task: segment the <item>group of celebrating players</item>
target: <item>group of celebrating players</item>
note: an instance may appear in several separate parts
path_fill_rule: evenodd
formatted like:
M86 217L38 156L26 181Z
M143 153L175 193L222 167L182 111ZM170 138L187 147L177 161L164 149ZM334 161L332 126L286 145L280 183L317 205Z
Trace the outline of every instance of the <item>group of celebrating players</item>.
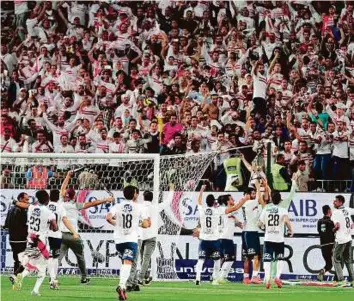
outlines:
M274 282L279 289L284 285L280 278L283 270L284 260L284 242L286 233L289 237L293 237L293 228L288 215L288 208L297 188L293 179L292 188L287 198L283 200L279 192L271 190L265 179L254 180L254 188L249 188L244 192L244 196L237 204L230 194L221 196L217 199L210 193L206 198L206 207L203 202L204 185L201 190L198 199L198 207L200 214L200 226L194 230L194 235L199 237L200 241L199 248L199 257L196 267L196 285L200 286L202 268L206 259L214 259L214 267L212 277L212 284L217 285L224 283L235 260L235 251L233 239L236 227L243 227L242 238L242 252L244 263L244 273L243 284L260 284L264 283L267 289L271 288L272 275L274 275ZM333 203L335 209L330 217L334 225L331 230L335 235L335 241L332 251L335 270L335 286L346 286L351 285L344 281L343 267L345 264L351 280L354 287L354 276L351 252L352 239L351 232L351 220L350 216L354 214L354 209L344 207L345 199L342 195L337 195ZM259 234L260 230L264 231L263 261L264 265L264 281L259 277L261 250ZM244 223L240 223L235 212L242 208ZM252 261L252 277L250 280L250 265ZM321 231L325 232L329 230L322 227ZM329 270L321 270L322 274Z
M244 192L244 196L237 204L231 195L223 195L216 200L211 193L206 198L206 206L203 206L203 199L202 195L205 188L203 185L198 198L198 203L200 215L200 228L196 229L195 235L200 237L199 255L199 259L196 266L196 285L200 285L201 279L201 273L205 259L209 258L214 260L214 266L212 278L212 285L218 285L224 282L235 260L235 254L233 238L236 226L243 228L242 237L242 251L244 259L244 283L248 284L252 283L257 284L263 283L259 276L261 248L260 244L259 233L260 228L265 231L265 236L263 257L265 274L265 280L267 289L271 287L271 262L276 260L276 276L274 281L279 288L283 287L280 278L283 268L284 244L284 225L288 230L289 236L293 235L292 225L289 220L288 213L288 206L295 192L295 184L287 200L281 203L281 197L279 193L275 192L270 195L270 189L266 180L255 181L255 188L249 188ZM242 224L237 218L236 211L242 208L244 223ZM249 277L250 263L252 262L253 267L252 278ZM271 196L272 202L266 206ZM223 262L221 267L221 259Z
M259 275L261 257L259 229L265 231L263 258L265 275L264 280L267 289L271 288L272 262L277 262L273 266L276 270L274 282L280 289L283 284L280 279L283 268L285 226L290 237L294 234L288 215L288 208L296 190L295 182L287 199L283 200L279 192L271 191L265 179L255 180L254 188L249 188L244 192L244 196L237 204L231 195L224 195L216 199L211 193L207 196L203 205L203 193L206 186L202 186L198 199L198 207L200 214L200 226L194 230L194 235L200 237L199 258L196 265L196 285L201 285L201 274L205 260L210 259L214 260L214 268L212 278L212 285L219 285L225 281L235 260L235 253L233 240L235 227L243 227L242 239L244 262L244 283L263 284ZM20 289L24 278L33 270L39 274L31 295L39 295L39 289L45 278L47 269L50 277L50 289L57 289L58 262L70 248L76 256L81 274L81 283L88 283L82 241L78 234L78 220L80 210L114 201L113 197L91 202L83 203L76 202L75 191L68 187L73 172L69 171L60 191L52 190L49 195L45 190L36 191L36 204L29 204L25 192L19 195L27 201L16 202L16 206L27 209L28 230L27 245L25 251L19 254L21 265L15 268L15 276L10 277L15 289ZM137 258L140 229L151 227L151 207L147 209L146 204L138 202L139 189L132 185L127 185L123 191L125 200L111 207L106 219L114 228L114 237L117 251L122 263L117 291L119 300L127 300L127 282ZM335 212L332 217L335 226L336 238L334 253L339 253L351 245L350 222L348 227L349 208L344 208L344 198L338 195L334 202ZM339 283L343 282L342 260L344 256L338 256L338 260L334 258L336 271ZM244 223L240 223L235 213L242 208ZM353 268L351 263L345 261L350 275L353 281ZM253 266L251 279L249 275L251 262ZM47 240L49 245L49 252L47 248Z

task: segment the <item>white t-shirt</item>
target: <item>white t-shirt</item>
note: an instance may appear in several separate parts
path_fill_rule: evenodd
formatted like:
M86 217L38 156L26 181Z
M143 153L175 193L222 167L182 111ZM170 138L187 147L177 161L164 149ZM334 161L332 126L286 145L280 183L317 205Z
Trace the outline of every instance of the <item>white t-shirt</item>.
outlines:
M198 209L200 213L200 222L201 226L200 233L200 239L202 240L211 241L218 240L220 236L219 226L220 222L220 216L225 215L225 208L220 207L214 208L216 207L205 207L198 205Z
M336 232L335 237L335 241L339 244L343 244L348 242L352 240L351 234L351 230L352 222L351 215L354 215L354 209L350 208L342 207L334 210L331 218L334 224L339 223L339 230Z
M39 235L41 240L45 240L48 234L49 226L49 222L56 219L55 215L49 210L46 206L38 204L39 205L31 205L29 206L27 215L28 219L27 221L28 227L28 234L34 234Z
M48 237L59 238L63 237L62 236L62 230L60 227L64 225L62 222L63 217L66 217L66 212L64 208L62 203L54 202L50 201L47 206L51 212L55 215L57 224L59 225L59 231L54 232L54 231L49 230L48 235Z
M233 212L226 215L222 215L222 226L220 238L221 239L233 240L235 230L236 226L236 222L237 218L236 219L237 213L238 212Z
M258 71L258 75L253 75L253 81L254 85L253 98L261 98L266 99L267 82L267 78L265 75L261 75Z
M64 208L66 212L66 216L72 225L75 231L78 232L78 227L79 211L84 208L83 207L84 204L80 203L72 202L74 201L70 201L68 202L64 202L63 204L63 208ZM66 227L61 220L60 223L60 228L62 231L63 232L67 233L71 233L69 229L66 228Z
M288 210L273 204L269 204L264 208L262 212L259 220L265 225L265 236L264 241L271 242L284 242L284 222L285 216L288 216Z
M261 207L258 202L259 201L255 199L253 200L249 200L244 204L242 208L244 220L244 226L243 231L247 231L258 232L259 229L257 225L258 219L261 212Z
M340 133L336 131L333 134L334 139L333 146L333 151L332 155L341 158L348 158L348 141L340 141L338 137L348 136L348 134L349 133L345 132Z
M141 235L141 239L144 240L150 239L156 237L157 237L158 231L158 227L157 222L158 221L153 218L153 211L154 209L152 203L148 201L144 201L143 205L147 216L149 216L151 219L151 226L148 228L142 228Z
M116 205L111 208L110 212L116 220L116 224L114 232L114 236L115 242L121 244L121 243L130 242L137 243L139 235L139 227L140 221L147 218L147 213L144 206L135 202L129 201L124 201Z

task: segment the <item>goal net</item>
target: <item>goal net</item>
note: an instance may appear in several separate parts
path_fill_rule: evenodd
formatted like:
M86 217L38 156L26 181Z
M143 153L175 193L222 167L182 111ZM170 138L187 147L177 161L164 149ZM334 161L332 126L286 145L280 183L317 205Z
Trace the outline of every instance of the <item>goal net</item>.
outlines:
M119 274L120 263L113 238L113 227L106 222L105 217L112 206L124 199L122 192L125 185L136 185L140 191L139 202L143 201L143 191L149 190L154 193L153 205L156 209L152 217L152 223L158 228L157 245L151 264L151 272L155 279L164 280L178 279L175 268L176 250L178 243L178 238L184 222L181 201L184 195L194 191L205 171L210 165L216 154L212 152L192 155L162 156L151 154L79 154L42 154L2 153L1 164L1 191L2 213L1 224L3 225L9 208L12 202L20 192L27 192L34 203L35 192L39 189L60 189L68 169L75 171L69 184L77 192L76 201L82 203L104 198L113 193L116 202L109 204L104 204L81 211L79 221L79 233L84 243L85 259L89 275L106 276L114 276ZM11 250L5 230L1 231L1 268L2 272L10 271L13 266ZM78 271L74 254L70 250L62 261L59 274L66 275L77 275Z

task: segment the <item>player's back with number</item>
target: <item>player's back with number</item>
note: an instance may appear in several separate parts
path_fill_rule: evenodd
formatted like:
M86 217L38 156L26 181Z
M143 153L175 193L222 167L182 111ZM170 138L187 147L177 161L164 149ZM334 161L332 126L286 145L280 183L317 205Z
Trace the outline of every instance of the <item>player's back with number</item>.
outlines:
M218 240L220 236L220 216L224 215L225 208L219 207L208 207L198 206L198 207L200 214L200 222L201 226L200 231L200 239L203 240L207 240L211 241Z
M284 233L285 219L288 215L287 209L281 207L273 204L268 204L263 210L260 217L260 221L265 225L265 236L264 240L272 242L284 242Z
M354 209L350 208L342 207L333 211L331 219L333 220L334 224L339 223L339 228L336 232L335 237L336 242L340 244L343 244L348 242L352 239L351 235L351 231L352 225L351 215L354 215Z
M39 205L30 205L28 209L28 231L29 235L34 234L46 237L48 235L48 231L50 227L50 222L51 220L55 220L55 215L46 207L48 206L37 204Z
M143 218L143 206L135 202L129 201L124 201L111 208L110 212L114 218L115 216L116 224L114 234L114 239L120 243L129 242L138 242L139 226L140 222Z

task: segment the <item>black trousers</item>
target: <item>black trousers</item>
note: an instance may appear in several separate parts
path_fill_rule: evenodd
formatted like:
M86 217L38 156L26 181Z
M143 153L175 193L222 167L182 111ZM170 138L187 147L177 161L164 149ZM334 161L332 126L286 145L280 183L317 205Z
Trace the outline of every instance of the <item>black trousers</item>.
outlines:
M11 242L10 245L13 253L14 267L14 274L17 275L17 274L22 272L23 270L23 268L19 260L18 255L20 253L25 251L27 243L26 242L22 242L14 243L16 242Z
M256 117L261 117L265 118L266 116L267 111L266 100L264 98L256 97L254 99L253 97L254 108L253 112L256 116L257 114L260 115Z
M332 256L333 245L328 245L326 246L322 246L321 248L322 256L325 261L325 268L324 266L325 271L330 271L332 268L333 267Z

